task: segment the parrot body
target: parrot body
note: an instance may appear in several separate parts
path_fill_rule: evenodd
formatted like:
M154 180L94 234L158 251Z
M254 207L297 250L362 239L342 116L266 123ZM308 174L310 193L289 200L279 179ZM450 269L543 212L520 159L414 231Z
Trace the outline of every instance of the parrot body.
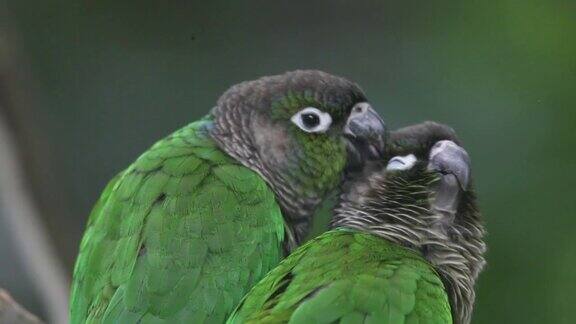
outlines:
M208 116L181 129L155 144L109 183L90 215L74 270L70 311L72 323L223 323L244 294L303 239L316 208L328 194L338 186L347 164L358 164L383 152L385 129L382 120L368 104L361 90L353 82L318 71L297 71L238 84L224 93Z
M242 303L240 311L228 323L409 323L451 323L450 305L442 281L432 266L419 254L370 234L349 230L332 230L321 235L302 246L286 259L250 292L249 298Z
M71 322L114 322L121 323L150 322L162 319L167 322L202 321L222 322L227 314L224 310L230 309L256 281L281 259L284 228L282 215L273 193L260 176L222 152L206 134L210 120L193 123L156 144L127 169L111 181L91 215L76 266L72 307L83 312L75 312Z
M474 297L473 286L477 276L484 264L483 254L485 247L482 239L483 231L469 186L469 160L465 151L451 141L441 141L433 146L424 162L412 155L391 158L385 170L371 170L369 174L352 180L346 186L331 223L333 229L302 246L285 259L249 292L228 320L229 324L250 323L469 323ZM423 130L420 126L413 129Z

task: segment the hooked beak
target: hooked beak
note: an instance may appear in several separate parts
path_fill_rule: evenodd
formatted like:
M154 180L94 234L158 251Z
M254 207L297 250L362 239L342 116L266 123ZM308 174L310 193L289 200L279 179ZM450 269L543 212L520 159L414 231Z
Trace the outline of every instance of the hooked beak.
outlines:
M382 160L385 152L386 134L386 130L385 123L375 110L367 102L362 102L357 104L353 107L349 117L344 127L343 132L347 141L347 145L349 154L349 164L353 167L362 165L367 161Z

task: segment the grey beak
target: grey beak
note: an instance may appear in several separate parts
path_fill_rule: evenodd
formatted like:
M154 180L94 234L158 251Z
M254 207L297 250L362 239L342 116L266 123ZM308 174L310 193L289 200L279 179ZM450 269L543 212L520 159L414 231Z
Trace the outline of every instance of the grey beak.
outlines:
M382 159L385 151L386 135L386 130L385 123L376 111L367 102L363 102L357 104L353 107L349 117L344 127L343 131L353 146L355 146L356 152L360 154L363 158L374 159Z
M449 140L438 141L432 148L429 157L428 169L437 172L441 173L441 179L435 188L436 192L433 208L445 214L455 215L456 214L462 193L467 190L470 182L470 159L467 152L461 147Z
M438 141L432 148L429 157L429 169L438 171L447 175L453 175L453 180L459 185L462 190L466 191L469 185L470 173L470 159L468 154L464 149L453 142L448 140Z

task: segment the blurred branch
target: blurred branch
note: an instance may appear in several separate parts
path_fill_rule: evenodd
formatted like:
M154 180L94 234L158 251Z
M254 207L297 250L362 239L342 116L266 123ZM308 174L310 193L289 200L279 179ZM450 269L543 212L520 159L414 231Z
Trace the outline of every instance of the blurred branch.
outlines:
M40 324L44 323L35 316L30 313L20 305L16 303L6 291L0 289L0 323L23 324Z
M76 219L73 211L69 208L70 203L63 187L57 163L58 150L53 147L49 136L45 133L48 129L43 112L47 110L46 106L50 100L44 96L43 86L37 81L32 70L31 60L26 49L24 38L18 29L19 24L13 21L11 11L3 5L6 1L0 0L0 111L8 128L17 151L19 166L22 171L24 179L29 188L29 193L36 206L41 212L41 219L46 231L50 236L52 244L56 247L59 259L63 262L68 276L72 268L77 254L78 242L84 223L83 218Z
M10 122L10 112L26 109L26 100L28 91L23 91L22 73L26 70L20 68L13 42L13 33L8 24L7 11L0 5L0 205L2 205L7 226L18 250L14 252L22 261L26 270L32 279L32 283L37 291L45 307L50 323L66 323L68 319L68 282L66 273L50 240L40 216L39 209L25 171L25 163L22 158L24 153L17 140L14 124ZM3 293L1 303L2 307L10 304L8 314L18 314L22 308L14 307L13 300ZM0 323L13 323L4 319L0 313Z
M30 194L24 182L13 141L4 121L0 115L0 185L2 204L7 212L5 216L11 233L19 249L16 253L22 258L25 267L32 277L46 307L52 323L67 323L67 315L68 285L65 273L42 225L39 221L38 214Z

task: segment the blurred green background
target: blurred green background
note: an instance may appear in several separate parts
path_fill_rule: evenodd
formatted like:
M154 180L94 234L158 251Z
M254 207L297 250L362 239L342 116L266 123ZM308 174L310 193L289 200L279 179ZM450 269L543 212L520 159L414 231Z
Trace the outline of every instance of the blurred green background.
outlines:
M488 231L488 265L479 282L474 323L576 323L576 238L576 202L574 185L576 178L576 1L539 0L403 1L130 1L0 0L0 30L9 28L19 67L27 77L18 81L27 102L26 107L8 111L9 121L22 139L21 147L44 221L61 258L70 272L89 210L107 181L159 138L207 113L223 90L237 82L300 68L316 68L358 81L392 129L428 119L450 124L457 130L472 158L475 180ZM0 249L0 286L9 287L20 301L36 313L45 314L41 301L26 289L26 280L10 281L9 249Z

